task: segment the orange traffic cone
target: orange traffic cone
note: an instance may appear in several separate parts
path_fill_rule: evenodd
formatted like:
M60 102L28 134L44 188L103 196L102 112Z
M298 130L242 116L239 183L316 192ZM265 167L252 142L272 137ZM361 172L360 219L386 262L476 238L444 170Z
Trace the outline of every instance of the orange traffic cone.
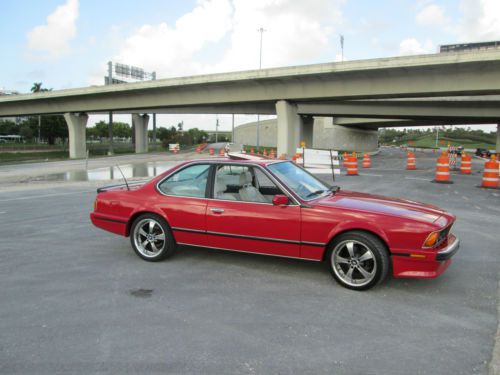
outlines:
M499 163L496 159L496 155L492 155L490 160L485 162L484 167L483 177L481 187L487 188L498 189L499 187Z
M362 167L365 168L370 168L371 166L371 161L370 157L368 153L365 153L363 158Z
M347 156L344 160L344 166L346 167L348 176L358 176L358 171L357 160L355 156Z
M213 148L209 148L209 154L210 156L214 156L214 149Z
M437 159L435 180L432 182L448 184L454 183L450 180L449 164L449 160L445 151L443 151L442 155Z
M412 152L408 152L407 157L407 164L406 169L410 170L415 169L416 169L416 161L415 154Z
M219 153L220 156L225 156L225 149L224 148L220 148Z
M253 156L255 153L254 148L251 148L250 150L250 154Z
M269 157L272 159L276 158L275 157L275 153L274 149L271 149L270 154L269 152Z
M471 163L472 159L470 155L468 155L464 152L462 152L460 166L460 173L463 174L471 174Z
M266 157L267 157L267 152L265 148L264 147L262 155Z

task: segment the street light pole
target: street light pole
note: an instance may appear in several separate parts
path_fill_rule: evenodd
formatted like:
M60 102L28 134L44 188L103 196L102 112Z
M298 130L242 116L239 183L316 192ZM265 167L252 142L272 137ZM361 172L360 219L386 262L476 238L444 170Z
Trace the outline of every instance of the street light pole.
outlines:
M341 53L341 60L343 63L344 59L344 37L341 33L340 37Z
M266 31L263 27L261 27L256 31L260 32L260 44L259 63L259 70L261 70L262 66L262 46L263 36L263 32ZM256 146L257 150L259 149L260 145L260 114L257 114L257 132L256 130L257 135L257 139Z

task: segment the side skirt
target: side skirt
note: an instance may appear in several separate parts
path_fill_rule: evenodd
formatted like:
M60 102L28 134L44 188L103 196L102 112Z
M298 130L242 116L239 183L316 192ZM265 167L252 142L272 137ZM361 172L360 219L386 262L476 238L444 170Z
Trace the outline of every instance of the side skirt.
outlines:
M193 244L178 242L176 243L179 245L198 247L212 249L228 251L233 252L244 253L269 256L274 257L276 257L294 259L319 262L322 260L320 259L316 259L297 257L278 255L264 253L239 250L224 248L216 247L204 246Z

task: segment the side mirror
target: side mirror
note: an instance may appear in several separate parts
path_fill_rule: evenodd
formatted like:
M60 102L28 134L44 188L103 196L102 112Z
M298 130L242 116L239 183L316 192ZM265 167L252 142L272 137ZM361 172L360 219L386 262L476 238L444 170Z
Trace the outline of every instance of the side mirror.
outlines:
M288 197L284 195L275 195L272 201L273 205L278 206L288 205L289 201Z

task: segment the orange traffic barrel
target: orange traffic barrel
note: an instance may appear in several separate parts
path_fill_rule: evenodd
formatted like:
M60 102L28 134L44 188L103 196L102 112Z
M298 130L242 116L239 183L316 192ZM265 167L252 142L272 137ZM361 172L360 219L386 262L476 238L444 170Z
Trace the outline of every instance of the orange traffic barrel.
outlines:
M275 157L275 153L274 149L271 149L270 154L269 152L269 157L272 159L276 158Z
M358 172L357 159L355 156L346 156L344 159L344 165L347 170L347 175L350 176L358 176Z
M460 173L463 174L471 174L471 169L472 157L464 152L462 152L460 166Z
M254 148L251 148L250 150L250 154L253 155L255 154Z
M362 167L365 168L370 168L371 166L371 161L370 157L368 153L365 153L363 158Z
M432 182L449 184L453 183L450 179L449 160L445 151L443 151L442 155L437 159L435 180Z
M219 153L220 156L225 156L225 149L224 148L220 148Z
M499 163L496 159L496 155L492 155L490 160L485 162L484 166L483 177L481 187L488 188L499 189Z
M415 169L416 169L416 161L415 154L412 152L408 152L407 155L407 164L406 169L410 170Z
M213 148L209 148L209 154L210 156L214 156L214 149Z
M265 148L263 152L262 150L262 156L267 156L267 152Z
M287 154L283 153L279 156L279 160L286 160L286 155Z

